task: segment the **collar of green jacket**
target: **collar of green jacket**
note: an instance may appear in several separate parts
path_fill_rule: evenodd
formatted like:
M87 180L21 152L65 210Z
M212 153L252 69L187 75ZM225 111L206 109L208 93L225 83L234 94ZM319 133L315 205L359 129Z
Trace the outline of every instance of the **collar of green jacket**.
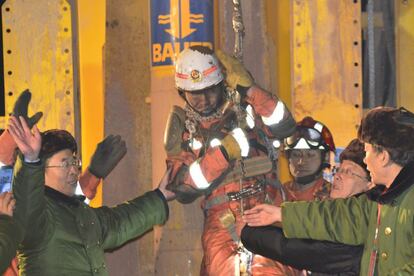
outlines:
M71 197L68 196L54 189L47 186L45 186L45 193L48 197L60 202L66 203L66 204L74 206L79 206L85 200L85 196L79 195L75 195Z
M381 204L390 204L392 205L396 203L396 198L409 188L414 184L414 162L411 162L405 166L396 177L391 185L387 191L384 185L378 185L369 191L367 193L368 198Z

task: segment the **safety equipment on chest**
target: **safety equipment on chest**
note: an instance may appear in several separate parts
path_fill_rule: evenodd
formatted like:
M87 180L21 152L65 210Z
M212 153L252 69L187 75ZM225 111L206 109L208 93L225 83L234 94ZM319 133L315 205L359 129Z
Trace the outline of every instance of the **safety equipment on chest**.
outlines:
M320 122L315 120L311 117L305 117L302 121L297 124L296 130L294 134L289 137L285 139L285 150L300 149L317 149L327 151L331 151L335 152L335 146L332 135L328 128Z
M175 83L178 90L187 91L198 91L218 84L225 78L220 67L218 60L210 48L200 46L193 46L186 49L181 52L178 57L176 63Z

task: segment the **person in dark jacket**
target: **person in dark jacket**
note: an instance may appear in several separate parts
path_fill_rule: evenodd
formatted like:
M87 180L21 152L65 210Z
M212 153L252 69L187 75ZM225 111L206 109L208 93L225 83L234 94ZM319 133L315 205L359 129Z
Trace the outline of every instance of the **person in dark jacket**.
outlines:
M21 225L16 222L13 218L13 211L15 204L15 200L10 192L5 192L0 194L0 276L5 271L8 266L15 255L18 243L22 240L23 236L23 231Z
M242 231L242 241L246 248L253 252L278 261L298 269L304 269L312 272L312 275L359 275L359 266L363 250L363 246L354 246L337 243L304 239L289 239L284 236L282 229L274 226L256 227L246 226ZM334 179L330 193L330 198L344 198L360 194L366 191L370 187L369 172L366 166L363 162L363 158L365 157L364 144L357 139L353 139L341 154L340 159L341 165L334 175Z
M117 165L126 153L126 146L124 141L122 141L120 136L110 135L98 144L96 149L91 158L89 165L82 173L79 178L77 193L81 193L86 196L88 200L92 200L96 194L98 186L101 182ZM43 115L43 112L37 112L31 116L28 115L32 93L28 90L24 90L19 96L14 105L13 110L13 115L17 117L19 116L23 116L30 127L38 123ZM16 160L17 146L9 131L7 130L0 130L0 165L13 166ZM12 261L8 269L5 271L3 276L18 276L18 266L16 258L12 260Z
M21 275L108 275L104 257L105 250L114 249L135 238L149 230L155 225L165 223L169 212L167 200L174 198L174 194L165 189L169 174L168 170L161 182L159 188L127 202L112 208L104 206L100 208L92 208L83 202L84 197L75 196L76 183L80 173L80 160L76 157L77 145L73 136L65 130L50 130L41 134L36 126L30 129L23 117L17 118L13 116L9 120L8 128L20 151L14 170L13 192L16 200L15 218L27 230L22 243L18 251Z

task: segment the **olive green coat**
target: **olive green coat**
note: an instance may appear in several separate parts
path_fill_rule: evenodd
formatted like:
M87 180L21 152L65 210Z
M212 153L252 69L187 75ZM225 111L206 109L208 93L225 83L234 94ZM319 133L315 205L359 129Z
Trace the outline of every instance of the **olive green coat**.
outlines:
M404 168L386 193L379 193L374 190L370 193L358 197L319 202L304 202L284 203L282 207L283 229L286 236L290 238L307 238L339 242L353 245L364 244L364 251L361 263L361 275L368 275L369 260L373 247L374 235L376 231L378 204L381 204L380 223L378 235L379 239L376 275L414 275L414 184L414 167Z
M168 207L162 195L155 191L150 192L113 208L104 207L93 209L75 197L69 197L59 192L44 186L44 169L43 164L26 164L19 159L15 167L14 190L16 201L16 209L18 216L28 229L18 255L20 264L21 275L108 275L104 258L104 250L115 248L151 229L154 225L164 223L168 215Z
M5 215L0 215L0 276L5 271L10 264L11 260L16 256L16 252L17 246L23 237L23 232L22 228L12 217Z

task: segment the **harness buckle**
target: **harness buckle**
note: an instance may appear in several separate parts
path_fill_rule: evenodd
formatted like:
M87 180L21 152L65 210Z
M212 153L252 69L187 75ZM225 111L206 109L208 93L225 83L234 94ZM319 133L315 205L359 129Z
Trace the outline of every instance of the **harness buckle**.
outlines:
M237 192L233 192L227 193L227 196L230 201L234 201L253 196L259 193L264 191L264 188L265 186L263 182L257 182Z

